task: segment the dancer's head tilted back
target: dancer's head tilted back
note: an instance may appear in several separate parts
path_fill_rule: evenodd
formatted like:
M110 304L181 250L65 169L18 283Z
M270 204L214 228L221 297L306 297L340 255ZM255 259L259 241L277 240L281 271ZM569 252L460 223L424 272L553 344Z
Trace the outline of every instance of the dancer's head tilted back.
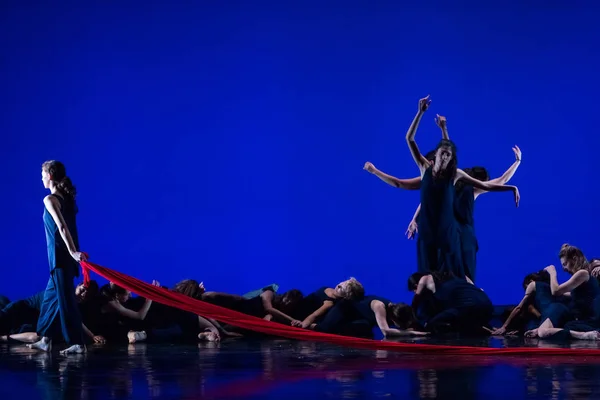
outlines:
M339 283L335 289L337 294L341 297L345 299L352 300L361 300L364 296L364 288L360 282L353 277L352 277L347 280Z
M573 274L581 269L587 269L588 265L588 261L581 250L578 248L566 243L562 245L559 255L560 260L563 270L571 274Z
M434 174L438 176L454 178L456 174L457 164L456 146L452 141L448 140L442 139L437 146L435 152L435 159L433 169Z

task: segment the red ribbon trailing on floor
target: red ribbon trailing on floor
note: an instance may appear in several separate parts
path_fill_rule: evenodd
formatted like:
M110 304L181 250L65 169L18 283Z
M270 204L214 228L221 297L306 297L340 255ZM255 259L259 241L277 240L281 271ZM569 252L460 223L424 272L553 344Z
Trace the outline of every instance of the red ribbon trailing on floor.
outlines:
M402 343L390 341L379 341L322 333L272 322L207 303L167 289L158 287L121 273L87 261L81 261L85 283L89 280L89 274L90 270L110 281L140 296L165 305L180 309L238 327L266 334L298 340L324 342L348 347L377 350L386 350L410 353L420 353L453 355L539 355L558 356L562 355L577 356L600 356L600 349L594 349L528 348L499 348Z

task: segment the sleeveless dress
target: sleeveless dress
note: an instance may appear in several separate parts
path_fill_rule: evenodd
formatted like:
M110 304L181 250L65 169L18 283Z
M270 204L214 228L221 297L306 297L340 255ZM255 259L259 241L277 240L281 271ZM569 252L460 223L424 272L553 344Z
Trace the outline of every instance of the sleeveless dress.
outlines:
M324 286L306 296L301 300L298 312L294 317L301 321L305 319L320 308L321 308L326 301L336 303L337 299L329 297L326 293L327 286ZM319 318L316 322L317 323L321 320L323 320L326 314Z
M454 211L455 191L453 181L450 177L434 179L431 166L425 172L422 180L420 193L421 197L421 211L418 218L419 232L417 240L417 255L419 272L427 273L439 271L449 272L457 277L464 278L465 274L461 254L460 234Z
M45 207L43 217L46 236L50 275L44 296L37 325L38 335L54 339L61 334L67 345L84 344L82 322L80 312L75 295L75 288L73 279L79 275L79 265L71 256L54 220ZM79 250L78 238L76 222L76 207L74 203L65 201L61 196L51 195L59 201L60 211L72 237L76 249Z
M464 268L465 275L475 282L476 264L476 259L478 248L478 242L475 234L474 221L474 206L475 204L474 189L473 185L464 185L462 188L456 191L456 196L454 205L456 218L459 224L459 228L461 248L461 256Z
M376 300L380 301L386 306L392 302L385 298L379 296L371 295L370 296L366 296L361 300L354 303L355 309L358 317L366 321L370 324L371 328L377 326L376 316L371 307L371 303Z
M596 278L590 276L587 282L580 285L571 291L571 311L576 319L568 322L564 326L566 330L585 332L596 330L600 330L600 284Z

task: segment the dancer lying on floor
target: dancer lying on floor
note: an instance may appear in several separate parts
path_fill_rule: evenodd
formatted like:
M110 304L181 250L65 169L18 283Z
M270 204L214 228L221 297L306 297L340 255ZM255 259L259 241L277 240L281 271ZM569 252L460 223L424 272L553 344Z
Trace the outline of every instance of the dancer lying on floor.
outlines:
M531 304L540 314L540 321L539 328L559 328L569 321L570 317L570 310L562 299L552 295L550 283L550 274L545 269L535 274L528 275L530 282L527 283L525 294L521 301L513 310L507 319L501 327L492 331L492 335L503 335L507 332L507 328L518 314Z
M550 285L552 294L556 296L570 294L571 298L571 305L570 310L574 317L574 320L567 322L562 329L545 325L533 330L526 332L526 336L530 337L551 338L574 337L570 332L590 332L600 329L600 285L597 280L590 276L588 262L583 253L579 248L564 243L559 253L561 264L565 271L572 275L568 281L559 285L557 280L556 269L553 265L546 268L550 276Z
M339 283L335 288L323 287L312 293L304 297L300 303L298 317L302 320L301 327L306 329L311 327L314 324L322 321L330 309L340 300L361 300L364 296L364 288L355 278L351 277L349 279Z
M45 290L30 297L10 303L0 310L0 341L11 341L27 343L35 343L41 339L36 331L36 327L45 294ZM81 283L75 289L75 295L82 317L86 308L98 292L98 284L93 280L85 284ZM96 335L89 330L85 324L85 318L82 324L83 330L86 336L94 343L104 343L105 339L101 335Z
M432 305L429 311L430 317L424 324L425 331L438 334L447 332L472 333L481 332L482 327L487 326L493 314L493 305L485 292L463 278L458 278L446 273L434 273L430 274L414 273L408 279L408 289L415 294L412 307L413 311L418 309L423 297L429 297Z

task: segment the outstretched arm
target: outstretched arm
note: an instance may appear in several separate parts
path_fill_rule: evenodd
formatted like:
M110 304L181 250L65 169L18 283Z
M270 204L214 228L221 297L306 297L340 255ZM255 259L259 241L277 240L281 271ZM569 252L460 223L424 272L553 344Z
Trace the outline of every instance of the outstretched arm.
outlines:
M437 126L441 129L442 133L442 138L445 140L450 140L447 127L447 121L445 117L438 114L436 114L435 123L436 121Z
M427 160L421 153L416 143L415 138L416 132L419 124L425 112L429 106L431 102L429 95L424 98L419 100L419 107L418 111L411 124L407 132L406 137L407 144L415 162L419 168L422 175L426 169L429 164Z
M390 327L387 321L387 312L385 306L385 304L377 300L371 301L371 308L375 315L376 320L377 324L381 331L384 337L414 336L415 335L426 335L427 333L409 330L402 330Z
M512 177L513 177L517 170L520 165L522 156L521 151L518 146L514 146L513 150L516 159L514 163L499 177L488 181L490 183L504 185L509 182ZM476 189L475 192L475 197L486 192L485 190Z
M520 195L517 187L509 185L501 185L488 182L483 182L472 177L465 173L463 170L457 169L456 176L456 181L463 179L467 184L471 184L474 188L482 190L491 192L495 192L512 191L514 194L517 207L520 199Z
M407 238L410 239L414 238L416 233L418 233L418 227L417 220L420 213L421 208L421 204L420 203L414 214L413 218L409 224L409 225L406 232Z
M397 188L409 190L419 190L421 182L421 177L417 177L408 179L400 179L393 176L387 174L379 170L371 163L366 162L363 169L373 174L386 183Z
M535 291L535 282L532 282L527 286L525 294L521 301L512 311L504 323L501 328L495 329L492 333L492 335L502 335L506 332L507 328L515 317L521 312L523 308L530 300L532 295Z

